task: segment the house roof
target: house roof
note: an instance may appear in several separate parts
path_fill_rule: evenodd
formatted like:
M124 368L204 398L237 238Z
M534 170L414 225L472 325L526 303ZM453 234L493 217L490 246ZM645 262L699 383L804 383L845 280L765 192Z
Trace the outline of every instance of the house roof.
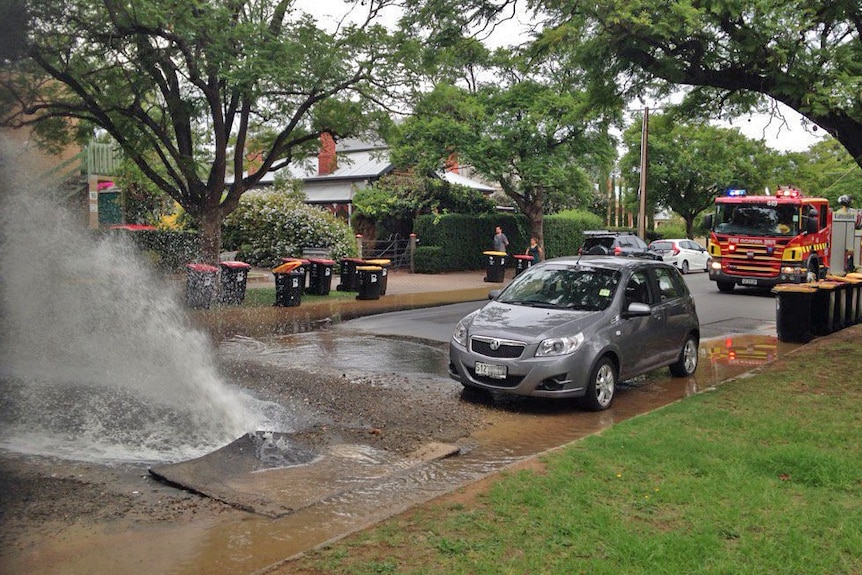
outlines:
M392 171L394 167L389 158L389 148L385 143L346 138L336 143L337 167L331 174L318 175L318 156L311 156L277 171L264 174L258 185L272 185L279 174L304 182L303 190L309 203L343 203L352 201L354 193ZM494 192L494 188L452 172L445 172L437 176L450 183L462 185L488 193ZM230 176L228 184L234 180Z

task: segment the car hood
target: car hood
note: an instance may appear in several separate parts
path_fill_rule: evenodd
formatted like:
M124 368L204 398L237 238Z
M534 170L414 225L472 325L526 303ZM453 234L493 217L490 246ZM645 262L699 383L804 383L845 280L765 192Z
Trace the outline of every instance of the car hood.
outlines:
M609 311L583 311L550 309L501 303L492 301L484 306L473 318L469 331L470 335L479 335L523 341L540 340L562 334L574 334L598 320L596 316L609 313Z

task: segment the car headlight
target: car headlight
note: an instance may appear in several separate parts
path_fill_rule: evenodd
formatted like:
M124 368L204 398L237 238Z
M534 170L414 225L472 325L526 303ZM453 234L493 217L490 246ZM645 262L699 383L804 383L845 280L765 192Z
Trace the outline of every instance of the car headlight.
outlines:
M556 338L550 338L541 342L538 347L535 354L536 357L544 357L564 355L573 353L581 346L585 339L583 333L579 333L575 336Z
M462 346L467 347L467 338L468 328L472 321L473 317L480 311L478 310L467 315L458 322L453 332L452 339Z

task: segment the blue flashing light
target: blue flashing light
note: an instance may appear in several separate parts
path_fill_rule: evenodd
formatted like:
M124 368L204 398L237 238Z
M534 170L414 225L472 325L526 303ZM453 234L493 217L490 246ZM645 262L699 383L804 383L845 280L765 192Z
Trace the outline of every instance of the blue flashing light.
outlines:
M726 190L725 195L728 197L739 197L746 196L746 189L738 189L730 188Z

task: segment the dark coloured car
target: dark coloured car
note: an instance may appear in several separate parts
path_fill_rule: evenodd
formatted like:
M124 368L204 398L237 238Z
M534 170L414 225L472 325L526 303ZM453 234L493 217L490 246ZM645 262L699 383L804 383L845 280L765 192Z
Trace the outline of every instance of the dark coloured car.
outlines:
M650 249L643 239L636 235L629 232L614 232L604 230L600 231L586 231L584 243L578 253L584 255L609 255L646 258L646 259L661 260L662 258L660 254Z
M557 258L535 265L519 275L501 292L492 292L493 299L482 308L468 315L457 324L450 342L450 376L469 388L540 397L577 398L590 410L606 410L613 402L617 383L668 365L673 376L692 376L697 366L700 331L695 303L679 271L673 266L659 261L603 256Z

